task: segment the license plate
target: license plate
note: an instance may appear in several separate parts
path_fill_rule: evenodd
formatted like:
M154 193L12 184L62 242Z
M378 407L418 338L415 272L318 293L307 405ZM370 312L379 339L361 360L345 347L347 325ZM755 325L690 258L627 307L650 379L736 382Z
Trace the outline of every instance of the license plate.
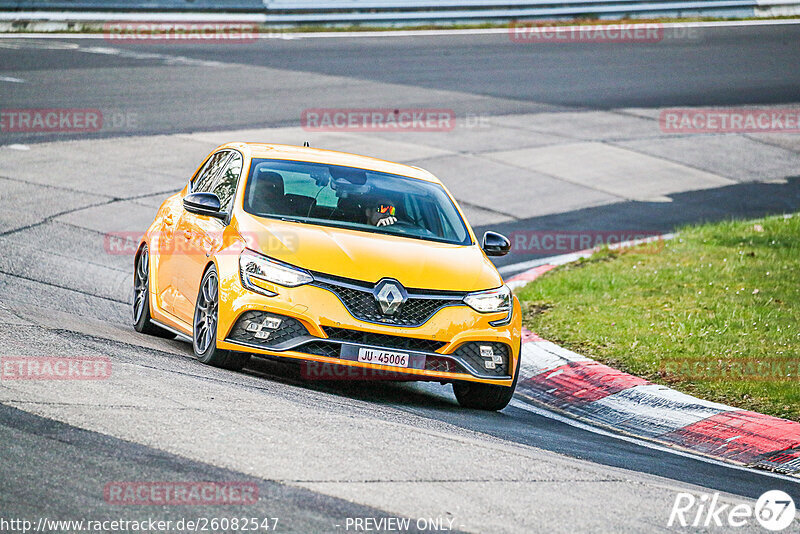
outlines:
M409 367L409 355L405 353L392 352L378 349L359 348L358 353L358 361L367 363L385 365L399 367Z

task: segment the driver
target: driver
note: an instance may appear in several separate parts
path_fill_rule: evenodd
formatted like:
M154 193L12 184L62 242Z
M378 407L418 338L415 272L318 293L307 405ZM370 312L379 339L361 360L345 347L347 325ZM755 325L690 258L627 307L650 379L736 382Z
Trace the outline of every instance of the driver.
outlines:
M365 212L368 224L379 227L392 225L397 222L395 207L390 204L382 203L375 206L366 208Z

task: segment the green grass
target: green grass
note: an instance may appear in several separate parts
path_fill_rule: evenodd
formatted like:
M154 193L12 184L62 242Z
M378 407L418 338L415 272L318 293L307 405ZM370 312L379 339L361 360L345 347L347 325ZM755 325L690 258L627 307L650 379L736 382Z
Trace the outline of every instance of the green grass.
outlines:
M524 306L524 324L540 336L619 369L706 399L785 418L800 421L800 380L797 373L800 360L800 213L792 217L774 217L753 221L726 222L683 228L675 239L620 251L603 250L588 259L553 270L517 292Z

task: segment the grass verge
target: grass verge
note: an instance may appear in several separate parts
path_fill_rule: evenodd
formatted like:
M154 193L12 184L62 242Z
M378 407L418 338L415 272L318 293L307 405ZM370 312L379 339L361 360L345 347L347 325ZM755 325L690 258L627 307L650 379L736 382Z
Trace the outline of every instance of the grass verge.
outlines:
M622 370L712 401L800 421L800 215L795 216L773 217L752 221L734 221L682 228L675 239L618 251L603 250L587 259L555 269L517 292L525 310L525 325L544 338Z

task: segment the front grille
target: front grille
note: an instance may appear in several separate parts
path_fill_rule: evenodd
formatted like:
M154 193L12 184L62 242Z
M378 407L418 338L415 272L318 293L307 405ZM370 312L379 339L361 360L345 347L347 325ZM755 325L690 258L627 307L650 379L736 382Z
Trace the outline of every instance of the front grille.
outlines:
M243 313L237 320L228 337L233 341L254 345L268 347L273 347L302 336L308 336L309 332L298 320L293 318L261 311L254 310ZM256 332L247 331L246 328L251 323L261 324L268 317L275 317L281 319L281 323L278 329L272 330L263 328L270 333L268 339L260 339L255 337Z
M428 291L422 291L408 290L409 298L394 315L384 315L381 310L373 294L373 285L364 282L346 279L342 280L322 275L314 274L315 280L312 285L328 290L338 296L348 310L355 318L368 322L401 326L418 326L424 323L443 307L455 305L463 305L463 294Z
M493 376L509 376L509 365L510 353L509 346L503 343L495 342L468 342L458 347L452 354L461 358L473 367L479 374ZM480 355L480 346L491 346L494 354L502 356L503 362L496 364L494 369L490 369L485 366L485 362L490 359Z
M445 346L446 342L376 333L367 332L331 327L322 327L329 338L339 341L343 341L358 344L406 350L428 352L434 352Z
M340 354L340 344L321 341L310 341L292 350L304 353L333 358L338 358Z
M458 372L465 372L455 361L447 357L427 356L425 364L425 370L431 371L457 373Z

